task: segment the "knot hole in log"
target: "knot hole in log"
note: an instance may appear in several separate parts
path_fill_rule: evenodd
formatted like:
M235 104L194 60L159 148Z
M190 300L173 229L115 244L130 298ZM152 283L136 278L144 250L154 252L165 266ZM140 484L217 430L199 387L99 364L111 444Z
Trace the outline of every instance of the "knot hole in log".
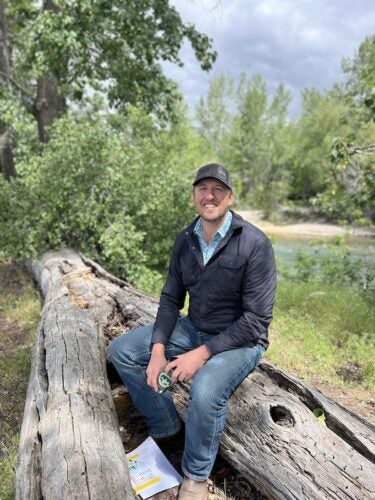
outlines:
M286 408L278 405L270 408L270 414L273 421L278 425L286 427L294 427L295 423L295 421L290 411Z

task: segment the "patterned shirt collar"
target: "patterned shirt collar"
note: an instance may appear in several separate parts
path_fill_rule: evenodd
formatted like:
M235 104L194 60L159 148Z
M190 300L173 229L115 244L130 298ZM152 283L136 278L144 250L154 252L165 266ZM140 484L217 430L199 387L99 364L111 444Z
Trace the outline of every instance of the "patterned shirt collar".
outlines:
M227 233L230 227L232 220L233 216L231 211L228 211L223 223L217 231L213 236L209 244L207 244L204 238L203 231L202 220L200 217L197 221L194 228L194 232L197 236L200 244L201 252L202 250L204 264L206 264L213 254L221 241Z

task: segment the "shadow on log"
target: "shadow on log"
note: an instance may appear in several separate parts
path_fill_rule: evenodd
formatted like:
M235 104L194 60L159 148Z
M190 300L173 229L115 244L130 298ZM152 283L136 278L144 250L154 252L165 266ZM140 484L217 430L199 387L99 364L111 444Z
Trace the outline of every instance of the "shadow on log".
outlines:
M16 498L24 500L42 499L116 499L134 498L129 479L125 454L120 437L118 423L106 371L106 342L122 332L154 320L158 302L138 291L125 282L109 274L97 264L71 251L46 254L31 266L43 295L44 307L35 345L21 433L19 459L16 478ZM243 382L230 401L228 421L219 451L244 477L269 499L375 499L375 426L330 400L306 383L279 370L263 361L258 369ZM179 414L184 418L188 399L188 384L177 384L174 390L174 397ZM324 412L325 422L318 420L313 412L316 408Z

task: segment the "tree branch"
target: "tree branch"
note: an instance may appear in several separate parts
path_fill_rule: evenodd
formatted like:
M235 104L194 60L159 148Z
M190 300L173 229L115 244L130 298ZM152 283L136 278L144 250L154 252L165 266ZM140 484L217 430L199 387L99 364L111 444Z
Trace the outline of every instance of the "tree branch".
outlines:
M31 105L33 103L34 99L34 97L19 84L12 78L8 75L2 71L0 71L0 80L5 81L3 82L10 83L14 87L21 93L23 97L30 101Z
M345 151L346 151L348 155L361 154L370 154L375 153L375 144L371 144L363 147L355 147L357 146L349 147L345 146Z

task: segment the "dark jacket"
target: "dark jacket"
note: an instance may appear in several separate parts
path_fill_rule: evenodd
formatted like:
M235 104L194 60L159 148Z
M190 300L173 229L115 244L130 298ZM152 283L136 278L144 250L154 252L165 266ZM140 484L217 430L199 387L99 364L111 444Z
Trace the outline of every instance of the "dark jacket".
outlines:
M210 260L204 266L197 236L193 232L196 220L178 235L173 249L166 281L161 294L160 303L154 328L152 342L166 344L174 328L188 291L189 297L189 305L188 316L195 328L214 335L206 344L213 354L244 346L252 346L259 343L268 348L268 327L271 321L276 284L276 274L274 253L270 242L263 232L251 224L245 221L237 214L233 213L232 223L225 237L220 243Z

